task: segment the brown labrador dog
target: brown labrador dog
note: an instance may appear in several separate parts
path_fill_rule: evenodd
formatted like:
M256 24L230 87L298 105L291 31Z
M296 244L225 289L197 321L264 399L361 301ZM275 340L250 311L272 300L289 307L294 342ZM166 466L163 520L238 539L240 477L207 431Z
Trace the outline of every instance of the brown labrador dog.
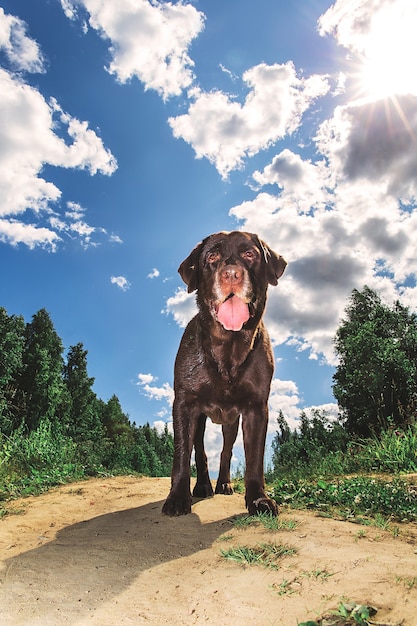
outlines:
M272 250L254 234L237 231L216 233L203 240L180 266L178 270L190 293L197 290L198 313L189 323L183 335L175 362L174 379L175 400L173 405L174 455L170 492L163 506L163 513L172 516L191 513L190 472L190 458L194 445L197 480L192 496L202 498L213 496L203 441L207 415L214 422L222 425L223 447L215 493L231 494L230 465L233 446L237 435L240 415L242 422L246 468L245 473L246 505L250 515L266 511L276 516L278 506L265 494L264 475L264 454L268 417L268 401L274 366L270 340L262 320L266 299L268 284L276 285L286 266L286 261Z

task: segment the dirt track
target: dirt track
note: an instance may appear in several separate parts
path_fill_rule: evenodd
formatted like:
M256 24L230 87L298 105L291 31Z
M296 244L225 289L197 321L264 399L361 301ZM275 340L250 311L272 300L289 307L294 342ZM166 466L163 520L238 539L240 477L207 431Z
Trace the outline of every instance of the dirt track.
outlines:
M169 488L169 479L119 477L108 479L96 479L59 488L39 497L13 502L13 508L24 509L24 514L6 516L0 523L0 622L1 626L59 624L114 626L133 624L199 624L253 626L291 626L308 619L315 619L329 608L336 608L342 597L378 607L375 623L417 625L417 525L401 525L398 539L384 531L318 517L313 513L293 511L283 513L282 518L299 521L295 530L271 532L256 526L236 530L231 521L232 516L244 513L243 495L219 496L195 503L192 515L173 519L161 515L161 507ZM251 545L272 540L297 549L296 555L283 558L278 569L239 565L222 559L220 550L235 545Z

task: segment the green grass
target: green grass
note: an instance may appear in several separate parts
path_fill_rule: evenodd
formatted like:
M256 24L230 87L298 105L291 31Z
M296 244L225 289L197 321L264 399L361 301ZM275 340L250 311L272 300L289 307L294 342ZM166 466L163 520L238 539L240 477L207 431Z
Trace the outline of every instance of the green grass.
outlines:
M38 428L29 434L24 436L20 429L16 431L9 437L0 434L0 501L4 501L15 497L39 494L53 486L85 478L85 469L77 458L74 443L61 433L54 430L46 419Z
M226 550L221 550L221 555L224 559L236 562L240 564L249 565L256 565L274 569L278 569L278 561L285 556L290 556L296 554L296 549L286 545L278 544L274 543L262 543L255 546L240 546L232 547Z
M365 516L378 520L381 528L383 521L417 521L417 488L403 479L397 478L391 479L360 476L353 477L328 480L282 480L274 482L273 491L274 497L278 504L288 504L294 508L310 508L333 514L335 511L344 518L357 518Z
M399 473L400 472L408 473L417 472L417 426L410 427L404 430L390 430L382 432L379 437L375 437L365 442L358 442L358 452L361 459L363 459L363 463L379 472Z
M260 525L267 530L273 531L288 530L293 530L298 526L298 522L295 520L284 520L278 517L273 516L266 512L264 512L253 516L247 515L240 515L233 518L233 525L237 528L244 528L255 525Z

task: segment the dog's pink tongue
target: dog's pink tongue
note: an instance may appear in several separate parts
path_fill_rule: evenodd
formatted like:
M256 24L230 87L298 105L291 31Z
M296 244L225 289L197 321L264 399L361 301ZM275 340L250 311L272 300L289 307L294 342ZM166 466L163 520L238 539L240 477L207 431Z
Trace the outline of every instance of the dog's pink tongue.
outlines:
M241 299L234 295L222 303L219 307L217 315L218 319L226 330L239 331L243 325L250 317L248 305L244 303Z

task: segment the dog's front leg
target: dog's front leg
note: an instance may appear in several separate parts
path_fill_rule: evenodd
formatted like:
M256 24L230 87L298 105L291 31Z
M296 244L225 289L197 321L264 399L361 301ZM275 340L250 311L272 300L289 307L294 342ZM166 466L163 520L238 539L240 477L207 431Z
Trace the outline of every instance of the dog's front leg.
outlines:
M194 442L195 454L195 461L197 473L197 480L193 492L193 497L204 498L213 497L213 490L209 475L208 465L204 445L204 437L207 417L203 414L201 414L198 419Z
M267 512L275 516L279 513L276 503L266 495L265 491L264 474L264 453L268 419L268 412L267 407L259 407L257 411L255 407L243 414L242 425L245 454L246 469L245 470L245 500L248 511L250 515L255 515L260 513Z
M197 416L191 416L184 403L175 398L173 408L174 448L174 453L173 466L171 478L171 490L163 506L162 512L167 515L172 516L177 516L191 513L190 470L191 455L197 424Z

